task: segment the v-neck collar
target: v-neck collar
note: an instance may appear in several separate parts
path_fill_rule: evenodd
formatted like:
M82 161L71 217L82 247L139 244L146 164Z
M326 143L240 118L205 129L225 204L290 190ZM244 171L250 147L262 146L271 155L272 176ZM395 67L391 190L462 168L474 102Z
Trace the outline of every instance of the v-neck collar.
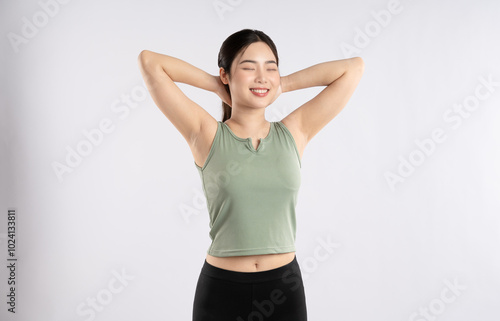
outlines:
M221 124L225 125L229 132L233 137L239 141L246 142L248 147L252 152L256 153L260 151L262 146L269 140L270 140L274 131L275 122L270 122L270 128L268 133L266 137L258 139L260 140L260 142L256 150L255 148L254 148L252 143L252 139L251 137L245 138L238 137L231 129L226 123L221 121Z

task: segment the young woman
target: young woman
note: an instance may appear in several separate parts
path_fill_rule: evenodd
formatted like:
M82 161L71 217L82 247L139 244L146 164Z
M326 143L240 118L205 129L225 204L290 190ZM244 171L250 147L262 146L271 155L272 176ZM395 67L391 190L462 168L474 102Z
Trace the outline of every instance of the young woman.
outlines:
M145 50L141 52L138 59L142 76L155 103L186 140L192 152L195 165L201 177L210 216L210 236L212 241L199 276L193 306L193 321L273 320L307 321L306 302L301 273L295 254L295 207L300 181L301 158L308 142L344 108L362 77L365 64L360 57L324 62L285 76L279 75L277 50L272 40L260 30L244 29L229 36L222 44L218 57L219 75L211 75L177 58ZM327 86L317 96L296 109L280 121L270 122L265 119L265 109L283 93L313 86ZM185 96L174 82L180 82L213 92L223 100L223 119L219 122L200 106Z

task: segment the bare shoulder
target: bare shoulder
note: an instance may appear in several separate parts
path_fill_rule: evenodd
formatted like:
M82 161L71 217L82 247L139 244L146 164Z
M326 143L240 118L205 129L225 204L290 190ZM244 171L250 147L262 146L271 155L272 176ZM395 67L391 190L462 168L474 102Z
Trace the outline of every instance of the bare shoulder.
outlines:
M207 158L216 134L218 126L218 122L215 118L208 114L207 116L202 119L200 128L198 133L196 133L193 143L189 146L193 155L195 163L200 167L203 167Z
M305 135L303 131L300 127L300 123L297 118L295 114L292 113L287 116L280 121L285 125L292 135L295 141L297 148L299 152L300 159L302 159L303 153L307 144L307 141Z

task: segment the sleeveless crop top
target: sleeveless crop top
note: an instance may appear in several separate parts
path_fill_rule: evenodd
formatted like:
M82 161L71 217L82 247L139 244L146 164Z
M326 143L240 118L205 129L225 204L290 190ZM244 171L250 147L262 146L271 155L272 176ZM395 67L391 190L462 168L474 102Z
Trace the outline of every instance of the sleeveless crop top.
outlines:
M207 158L203 167L195 165L200 175L204 194L206 198L210 221L209 225L210 229L209 235L212 241L207 253L213 256L222 257L280 253L295 252L296 225L295 208L301 180L301 162L298 150L292 134L282 122L270 122L271 127L267 136L261 139L257 149L253 147L251 138L241 138L235 135L226 123L218 120L218 127Z

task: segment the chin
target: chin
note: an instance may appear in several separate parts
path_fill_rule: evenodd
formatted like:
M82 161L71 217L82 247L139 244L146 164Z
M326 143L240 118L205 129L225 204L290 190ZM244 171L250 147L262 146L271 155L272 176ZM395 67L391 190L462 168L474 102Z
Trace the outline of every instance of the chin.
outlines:
M263 102L260 102L256 104L253 105L255 109L256 108L267 108L271 103L267 101L266 102L262 101Z

